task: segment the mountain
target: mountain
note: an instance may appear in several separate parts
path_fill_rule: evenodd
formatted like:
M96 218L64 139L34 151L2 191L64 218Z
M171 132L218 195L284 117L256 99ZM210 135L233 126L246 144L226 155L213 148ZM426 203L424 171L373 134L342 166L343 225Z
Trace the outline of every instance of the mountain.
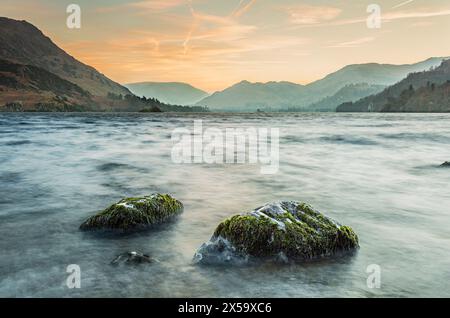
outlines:
M415 102L426 96L430 96L430 101L439 99L438 94L445 92L445 84L443 88L440 86L450 80L450 60L445 60L439 66L426 71L411 73L406 78L395 84L387 88L380 93L366 97L355 102L342 104L336 110L340 112L365 112L372 111L376 112L385 111L406 111L407 108L410 111L423 111L427 109L428 105L417 105ZM403 101L409 105L399 105ZM437 109L441 106L437 106L432 109ZM437 86L441 89L434 90ZM423 103L428 103L424 99Z
M292 108L302 108L306 110L313 104L319 102L325 98L334 95L346 86L354 84L360 85L365 84L379 86L387 86L392 85L397 82L406 77L409 73L427 70L440 64L443 58L431 58L415 64L400 65L380 64L374 63L349 65L333 73L328 75L324 78L304 86L292 83L283 82L277 83L272 82L266 83L252 83L244 81L222 91L213 94L197 103L199 105L204 105L213 110L226 110L253 111L258 108L276 110ZM367 90L369 94L374 92Z
M165 82L141 82L139 83L133 83L124 85L134 94L140 96L144 96L148 98L155 98L164 103L179 105L192 105L209 95L208 93L185 83L171 82L163 83Z
M32 65L26 65L0 59L0 112L6 111L8 112L39 111L43 112L64 111L144 111L157 112L164 111L201 112L206 110L198 107L175 106L162 103L155 99L151 99L143 98L130 94L125 95L110 93L105 97L101 96L94 96L90 93L77 85L43 69Z
M381 110L381 112L434 112L439 113L446 112L450 112L450 80L440 85L432 84L415 89L412 86L408 89L402 92L402 94L398 97L390 100Z
M188 107L165 104L153 98L142 98L134 95L126 88L108 78L91 67L78 61L57 46L37 28L25 21L20 21L0 17L0 111L166 111L199 112L207 110L200 107Z
M31 109L31 104L42 110L43 106L52 104L55 108L68 111L73 110L90 110L90 105L94 104L91 98L91 94L78 86L51 73L45 70L35 66L19 64L0 59L0 105L6 104L9 110L19 111Z
M386 86L384 85L378 85L372 84L363 83L359 84L351 84L347 85L342 88L335 94L327 97L318 102L312 104L303 110L314 112L326 112L335 111L338 106L343 103L356 101L364 97L378 93L382 91Z
M295 105L295 101L302 96L304 86L288 82L251 83L247 81L242 81L220 92L216 92L209 96L198 102L197 105L204 105L213 110L234 111L256 111L257 109L264 110L277 110Z
M108 93L121 94L125 95L131 93L128 89L109 79L92 67L84 64L80 62L53 43L51 39L46 36L37 28L28 22L15 20L3 17L0 17L0 58L9 61L20 64L34 66L38 67L56 75L61 78L77 85L95 96L107 96Z

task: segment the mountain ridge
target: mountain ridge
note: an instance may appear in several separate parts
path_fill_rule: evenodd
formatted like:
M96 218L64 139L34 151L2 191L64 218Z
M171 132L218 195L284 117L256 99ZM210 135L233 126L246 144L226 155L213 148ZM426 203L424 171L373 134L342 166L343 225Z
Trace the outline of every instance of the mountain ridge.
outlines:
M146 81L144 82L140 82L125 84L124 86L128 88L134 94L142 97L144 96L148 98L155 98L162 102L177 105L193 105L210 94L207 92L197 88L188 83L178 82L158 82Z
M403 64L399 65L391 64L369 63L348 65L335 72L329 74L321 79L305 85L298 84L290 82L279 82L253 83L245 80L235 84L221 91L216 92L197 103L197 105L203 105L208 107L213 110L229 110L254 111L258 109L273 110L294 109L303 109L307 110L309 106L319 102L327 97L332 96L345 86L353 84L364 84L389 86L399 81L412 72L421 71L440 64L442 57L432 57L425 60L411 64ZM273 93L273 83L277 83L278 86ZM334 106L338 107L339 103Z
M411 73L405 78L395 84L388 87L378 94L368 96L352 103L343 103L337 107L337 111L342 112L364 112L375 111L373 112L387 111L387 106L390 112L401 108L398 104L402 99L406 102L412 98L413 94L410 94L415 90L434 85L434 87L439 86L450 80L450 59L448 59L443 61L438 67L426 71ZM425 91L421 91L424 97L427 93ZM419 111L420 105L416 105ZM409 108L410 112L415 109Z
M128 89L117 83L111 80L94 68L79 61L59 47L53 41L34 25L24 20L20 21L4 17L0 17L0 58L21 64L35 66L54 74L79 86L93 95L100 96L107 96L108 93L121 94L125 95L131 93Z

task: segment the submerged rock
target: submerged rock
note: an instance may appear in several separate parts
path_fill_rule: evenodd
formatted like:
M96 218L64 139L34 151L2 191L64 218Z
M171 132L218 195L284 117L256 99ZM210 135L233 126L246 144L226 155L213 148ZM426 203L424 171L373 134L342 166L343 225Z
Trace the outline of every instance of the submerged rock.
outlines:
M115 229L128 230L140 227L149 226L162 223L181 213L183 209L182 203L167 194L158 194L137 198L127 198L122 200L99 213L89 218L81 224L80 229L84 230L103 229Z
M441 167L450 167L450 162L447 161L442 164L441 163Z
M202 245L194 256L194 262L205 264L218 263L228 263L240 262L251 259L266 258L284 262L291 261L305 260L329 256L339 253L356 250L359 246L358 238L351 228L340 224L318 212L308 205L304 203L290 201L270 204L266 205L248 213L233 216L218 225L210 241Z
M131 251L133 252L129 252L118 255L111 263L112 265L125 264L132 264L151 263L155 261L157 261L148 255L139 252Z
M218 237L208 242L204 243L194 256L194 263L211 264L217 264L228 263L236 265L244 264L248 262L248 257L245 253L241 253L227 240L222 237Z

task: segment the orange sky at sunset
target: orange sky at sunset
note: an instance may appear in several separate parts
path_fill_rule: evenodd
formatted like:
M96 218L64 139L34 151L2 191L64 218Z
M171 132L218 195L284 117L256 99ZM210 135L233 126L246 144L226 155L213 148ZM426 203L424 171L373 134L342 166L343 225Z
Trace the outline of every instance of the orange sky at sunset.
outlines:
M222 89L242 80L266 82L284 80L299 83L307 83L320 78L348 64L372 62L402 64L416 62L432 56L450 56L450 43L447 38L450 27L450 0L330 1L258 0L175 0L105 1L2 0L0 4L0 16L26 20L37 26L57 44L76 58L94 67L111 78L121 83L145 81L173 81L186 82L210 92ZM71 3L78 3L82 10L82 29L68 29L66 25L66 6ZM366 21L368 16L367 5L377 3L382 8L382 24L380 29L367 28Z

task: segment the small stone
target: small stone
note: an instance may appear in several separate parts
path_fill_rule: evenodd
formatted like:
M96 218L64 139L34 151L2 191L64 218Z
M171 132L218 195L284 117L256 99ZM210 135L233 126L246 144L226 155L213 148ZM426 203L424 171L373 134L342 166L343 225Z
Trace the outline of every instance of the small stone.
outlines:
M133 251L125 253L124 253L117 256L111 263L112 265L125 264L134 264L151 263L156 260L147 255L139 252Z

